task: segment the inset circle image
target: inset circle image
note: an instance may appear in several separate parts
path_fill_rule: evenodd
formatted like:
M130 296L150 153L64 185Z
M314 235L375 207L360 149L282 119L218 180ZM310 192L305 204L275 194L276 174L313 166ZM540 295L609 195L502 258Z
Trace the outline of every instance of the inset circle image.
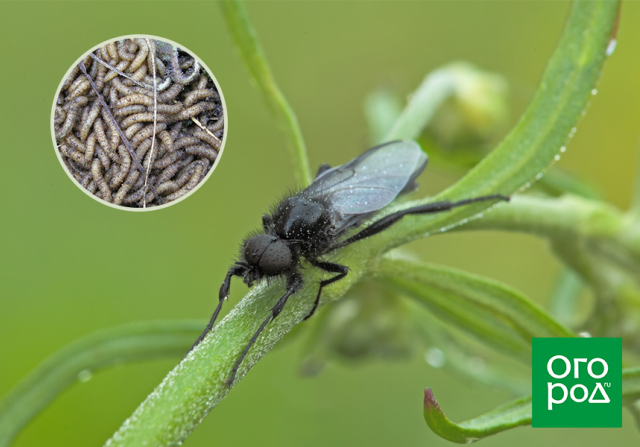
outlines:
M198 57L176 43L154 36L135 35L115 38L93 48L74 63L60 83L52 106L51 129L57 156L68 175L84 192L100 202L119 209L144 211L167 207L189 196L209 178L221 157L227 134L227 114L222 92L213 74Z

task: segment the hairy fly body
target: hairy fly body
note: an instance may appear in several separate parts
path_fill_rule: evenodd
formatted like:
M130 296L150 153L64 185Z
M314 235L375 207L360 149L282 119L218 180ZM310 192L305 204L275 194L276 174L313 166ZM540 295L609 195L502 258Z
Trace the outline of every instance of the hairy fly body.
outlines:
M245 240L238 260L229 270L219 291L219 302L208 325L191 349L197 346L214 325L224 301L229 295L231 277L240 276L249 287L266 278L285 278L286 292L273 307L238 359L227 382L231 384L241 363L249 350L267 324L278 316L289 298L305 285L300 272L302 259L315 267L335 275L320 282L317 296L305 319L311 317L318 306L323 288L345 277L349 270L347 266L322 260L321 257L335 250L379 233L406 215L440 212L471 203L488 200L509 200L505 196L491 195L454 202L435 202L399 211L375 220L374 214L389 204L399 195L416 188L415 180L427 165L427 157L418 144L411 141L395 141L372 148L344 165L333 168L327 165L321 166L315 179L307 188L282 200L270 213L263 216L261 231ZM373 217L375 221L345 239L345 234L350 233L365 220Z

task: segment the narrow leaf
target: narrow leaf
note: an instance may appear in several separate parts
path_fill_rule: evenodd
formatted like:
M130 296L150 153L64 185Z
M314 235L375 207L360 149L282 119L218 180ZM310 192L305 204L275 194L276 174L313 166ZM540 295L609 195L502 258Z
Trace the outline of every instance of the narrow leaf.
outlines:
M589 199L598 200L602 200L602 195L598 188L588 182L575 174L559 168L549 170L540 180L537 184L542 190L553 196L560 196L567 193L583 197Z
M532 396L523 397L480 416L463 422L459 424L454 423L446 417L435 398L431 389L427 388L425 392L424 403L424 418L432 431L443 438L455 443L466 444L474 442L491 435L520 426L530 425L532 420ZM640 367L623 369L622 378L622 391L623 405L629 405L640 398Z
M98 370L121 364L158 358L181 356L185 354L195 339L206 325L206 321L177 321L137 322L101 331L72 343L47 359L11 391L0 403L0 447L8 446L23 427L68 387L90 376Z
M583 289L584 285L579 275L569 268L565 268L560 274L550 298L549 305L550 312L556 319L564 324L570 325L576 322L576 317L578 309L578 302L580 293Z
M490 352L490 346L486 349L465 334L435 317L428 309L419 308L420 304L410 300L409 304L412 309L412 314L424 344L427 348L424 354L426 362L434 368L441 368L454 377L464 382L475 382L479 385L507 391L513 396L521 396L531 389L530 380L531 373L528 365L516 364L509 358Z
M522 361L529 363L531 356L531 349L514 328L499 315L487 310L462 293L452 293L429 285L424 282L419 282L391 276L385 278L385 282L428 308L436 317L457 328L478 338L490 346L517 358Z
M524 425L530 425L532 416L531 396L524 397L482 415L477 418L471 419L459 424L452 423L442 411L430 388L426 388L424 402L424 417L431 430L441 437L455 443L468 444L479 440L485 437L516 427Z
M622 386L623 406L624 405L637 401L640 397L640 367L634 367L632 368L627 368L623 369L622 375L623 379Z
M459 327L489 342L497 348L516 351L522 356L528 356L528 351L523 351L517 341L524 342L524 346L530 346L532 337L572 337L573 333L551 317L545 310L516 291L495 281L453 269L414 261L386 256L381 259L375 269L375 273L426 305L437 309L438 313Z
M301 185L308 185L313 178L311 173L304 139L295 114L277 85L262 49L256 37L256 33L249 21L243 3L237 0L226 0L220 2L223 15L235 44L253 81L263 96L274 117L277 124L285 139L293 165L293 169L297 182Z

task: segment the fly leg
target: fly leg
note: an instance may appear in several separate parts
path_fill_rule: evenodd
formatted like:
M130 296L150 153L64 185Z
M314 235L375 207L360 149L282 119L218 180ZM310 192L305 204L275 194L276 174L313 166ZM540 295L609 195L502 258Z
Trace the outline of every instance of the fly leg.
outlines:
M208 324L203 332L189 350L187 354L193 350L204 338L213 327L223 304L224 300L228 298L230 289L230 281L233 276L242 276L245 269L243 265L236 264L230 268L223 282L219 291L219 302Z
M302 321L309 319L315 312L319 304L321 294L323 287L324 287L343 278L348 274L349 268L343 265L338 264L334 263L315 260L310 259L309 262L314 266L328 272L333 273L338 273L337 275L326 280L320 281L320 286L313 306L310 312Z
M301 289L303 285L303 278L297 273L292 273L287 278L287 289L285 293L271 310L269 316L264 321L252 337L234 366L230 378L225 381L226 384L230 386L234 381L237 371L248 352L268 323L276 318L283 309L289 297Z
M392 225L407 215L434 213L450 210L457 207L488 200L498 200L509 201L509 197L497 194L467 199L455 202L451 202L447 201L430 203L399 211L386 216L373 223L358 233L335 245L332 249L340 248L379 233Z

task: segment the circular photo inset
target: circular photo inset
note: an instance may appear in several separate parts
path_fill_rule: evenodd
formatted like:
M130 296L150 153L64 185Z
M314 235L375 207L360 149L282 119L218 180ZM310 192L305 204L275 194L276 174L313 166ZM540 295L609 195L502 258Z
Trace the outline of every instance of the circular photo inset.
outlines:
M117 38L97 46L78 59L63 78L56 94L52 110L51 127L58 158L71 179L88 195L115 208L129 210L152 210L169 206L189 196L210 177L220 158L226 138L226 109L221 90L211 71L192 53L172 41L152 36L128 36Z

